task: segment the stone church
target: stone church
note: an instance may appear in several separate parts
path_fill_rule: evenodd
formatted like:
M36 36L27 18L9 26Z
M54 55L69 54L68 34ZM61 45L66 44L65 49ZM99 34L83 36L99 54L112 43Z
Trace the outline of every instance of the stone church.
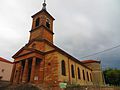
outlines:
M100 63L100 61L91 60L81 61L72 56L66 52L55 45L54 46L53 37L54 34L53 29L53 21L55 20L53 16L51 14L50 15L46 9L46 4L44 1L43 5L42 10L41 10L32 16L32 28L30 32L30 37L28 43L23 47L13 56L14 60L14 65L11 77L11 82L15 84L26 83L43 84L47 86L47 85L56 86L60 84L58 83L65 82L68 84L90 85L97 85L95 84L103 85L104 83L104 81Z

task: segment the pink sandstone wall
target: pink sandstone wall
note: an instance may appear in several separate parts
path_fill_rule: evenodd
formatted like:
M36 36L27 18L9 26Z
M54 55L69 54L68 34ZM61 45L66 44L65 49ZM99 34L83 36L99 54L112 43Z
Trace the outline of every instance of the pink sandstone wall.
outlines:
M12 71L13 64L8 63L4 62L1 62L0 60L0 74L1 80L10 81L10 79Z

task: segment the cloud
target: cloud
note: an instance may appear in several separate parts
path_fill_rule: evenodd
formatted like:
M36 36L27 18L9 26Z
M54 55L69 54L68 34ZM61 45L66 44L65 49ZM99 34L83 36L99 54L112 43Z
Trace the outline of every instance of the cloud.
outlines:
M74 1L66 0L53 0L51 1L47 1L47 9L49 13L55 17L54 28L55 36L54 41L56 45L60 47L64 50L68 52L72 55L79 59L82 59L81 57L101 51L105 49L107 49L117 45L120 43L120 34L119 36L120 30L119 31L120 25L120 9L119 11L120 6L119 5L120 1L118 0L78 0ZM29 38L29 32L31 28L32 22L31 16L40 10L41 10L43 1L38 0L32 1L27 0L23 1L19 0L1 0L0 3L0 13L1 11L0 18L0 42L1 40L0 47L0 55L10 60L12 55L28 42ZM115 53L120 51L120 49L119 48L114 51L113 51L90 57L84 59L97 59L97 58L101 60L103 64L103 67L107 66L116 67L120 62L119 58L119 53ZM117 65L112 65L111 63L115 63ZM116 55L116 57L113 56Z
M63 8L64 6L66 10L62 9L61 14L62 18L60 18L61 24L64 20L62 27L57 28L57 25L56 28L58 34L55 36L59 39L56 39L56 44L64 49L76 57L81 59L81 57L88 55L90 55L103 50L110 48L119 44L120 36L119 38L120 29L119 31L120 25L120 13L119 9L120 7L118 4L119 1L106 0L104 1L99 1L91 0L93 1L86 0L82 1L82 0L74 2L73 3L69 1L69 2L69 4L63 4ZM108 65L113 67L115 65L111 65L112 62L114 62L120 63L119 56L117 53L118 57L110 58L109 53L111 52L106 52L109 54L107 55L103 55L105 54L100 55L92 56L94 57L84 58L85 59L96 59L99 57L100 57L99 59L103 61L104 65L102 66ZM111 57L114 56L114 55L116 51L120 51L120 49L117 50L112 52ZM63 12L65 14L62 16ZM74 6L74 7L71 6L75 5ZM64 1L67 2L68 2L68 1ZM67 6L67 10L66 8ZM109 62L110 60L111 62ZM118 66L117 64L116 66ZM105 57L107 58L104 58Z

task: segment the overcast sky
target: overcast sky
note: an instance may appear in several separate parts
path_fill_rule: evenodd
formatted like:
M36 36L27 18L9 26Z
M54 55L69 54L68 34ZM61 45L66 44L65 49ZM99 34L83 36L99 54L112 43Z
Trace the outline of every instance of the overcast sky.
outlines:
M54 23L54 42L56 45L64 50L78 59L82 60L91 59L101 60L102 62L102 68L107 67L120 68L120 47L117 48L110 51L106 52L93 56L85 58L82 58L82 57L93 54L100 51L116 46L120 44L120 0L68 0L47 0L47 11L56 19ZM29 36L29 31L31 30L32 20L31 16L37 12L41 10L42 6L43 0L0 0L0 56L12 61L13 61L12 56L13 55L23 46L28 42Z

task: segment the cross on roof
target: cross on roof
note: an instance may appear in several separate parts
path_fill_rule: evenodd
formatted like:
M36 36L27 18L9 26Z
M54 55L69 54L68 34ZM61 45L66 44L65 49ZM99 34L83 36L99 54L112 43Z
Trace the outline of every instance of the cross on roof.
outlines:
M46 0L44 0L44 3L46 3Z
M46 0L44 0L43 7L43 8L41 9L46 10Z

